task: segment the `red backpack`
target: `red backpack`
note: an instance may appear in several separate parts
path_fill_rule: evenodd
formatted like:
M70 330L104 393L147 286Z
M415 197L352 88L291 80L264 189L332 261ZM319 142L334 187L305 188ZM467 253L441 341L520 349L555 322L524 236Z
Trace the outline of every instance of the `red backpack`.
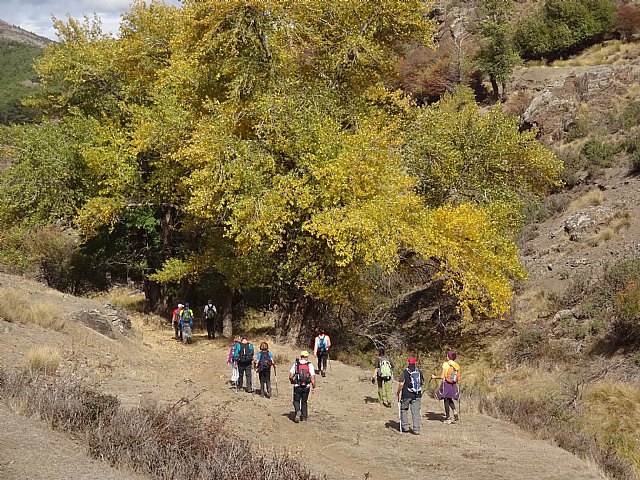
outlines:
M311 382L311 376L310 372L309 363L301 363L298 361L296 361L296 367L295 382L298 386L303 387L308 386Z

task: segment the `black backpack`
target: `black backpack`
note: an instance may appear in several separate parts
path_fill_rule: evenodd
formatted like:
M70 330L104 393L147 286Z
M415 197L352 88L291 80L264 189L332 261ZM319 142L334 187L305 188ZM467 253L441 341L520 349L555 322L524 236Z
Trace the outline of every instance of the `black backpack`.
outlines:
M238 356L238 363L248 363L252 361L253 357L253 352L250 343L241 343Z
M258 372L269 371L272 365L272 359L271 359L268 351L261 351L260 354L260 358L258 362L258 369L257 367Z
M205 308L206 310L205 317L208 319L213 319L215 316L216 310L215 312L215 307L212 305L207 304Z

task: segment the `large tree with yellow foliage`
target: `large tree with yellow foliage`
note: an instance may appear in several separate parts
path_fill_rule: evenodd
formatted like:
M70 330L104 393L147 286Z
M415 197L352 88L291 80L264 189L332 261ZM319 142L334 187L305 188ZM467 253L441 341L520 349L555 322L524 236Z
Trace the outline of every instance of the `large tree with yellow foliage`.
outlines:
M407 97L384 87L404 42L430 43L434 28L428 17L429 4L418 0L348 1L339 2L282 0L241 1L185 0L181 8L138 2L124 18L118 39L103 35L95 22L56 22L61 41L51 46L37 67L44 86L38 104L53 116L75 117L94 123L94 139L81 145L81 152L95 185L75 217L86 238L114 231L131 210L151 212L162 243L148 264L148 298L157 303L162 295L160 284L196 280L212 273L222 275L229 290L258 286L272 289L283 311L277 333L297 339L305 322L303 306L311 299L335 306L366 310L379 278L394 271L407 250L433 261L448 293L456 296L461 312L501 315L509 306L512 279L522 276L511 234L517 226L521 192L540 193L557 181L560 164L529 135L520 133L513 121L497 110L481 116L468 93L460 92L431 107L417 108Z

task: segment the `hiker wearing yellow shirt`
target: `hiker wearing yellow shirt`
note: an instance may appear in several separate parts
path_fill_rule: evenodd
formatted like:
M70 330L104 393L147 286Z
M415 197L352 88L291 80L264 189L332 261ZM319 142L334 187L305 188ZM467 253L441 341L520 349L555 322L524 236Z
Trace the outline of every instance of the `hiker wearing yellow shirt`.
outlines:
M455 361L457 356L455 352L449 351L446 356L445 361L442 365L441 374L438 376L432 374L431 379L442 379L440 387L436 393L436 398L440 400L444 400L445 416L444 423L449 424L459 420L459 414L456 410L454 401L459 399L458 383L460 379L460 365ZM452 421L451 412L454 416Z

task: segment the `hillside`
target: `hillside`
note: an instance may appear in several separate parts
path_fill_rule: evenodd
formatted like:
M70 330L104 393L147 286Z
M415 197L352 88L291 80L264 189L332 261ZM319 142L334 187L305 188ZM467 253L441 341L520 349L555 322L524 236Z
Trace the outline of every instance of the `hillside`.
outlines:
M87 311L104 311L105 307L99 302L60 294L34 282L7 275L0 275L1 287L17 289L29 302L39 302L65 312L66 326L60 331L46 330L38 326L12 323L0 320L0 360L3 366L26 367L29 348L45 344L59 349L63 358L58 374L72 373L105 392L115 394L125 405L134 408L158 404L172 405L184 398L190 399L195 415L222 415L230 429L242 438L248 438L257 451L288 452L298 458L316 474L325 474L328 479L387 479L424 474L445 475L450 467L450 443L457 445L456 473L478 479L512 478L529 479L549 478L596 479L601 477L593 467L548 442L537 440L509 423L477 413L474 404L462 404L462 419L456 426L442 423L442 404L428 397L423 400L423 434L419 437L398 434L397 411L374 404L375 390L369 382L370 372L334 361L326 378L320 378L316 395L312 398L308 424L295 424L291 419L291 389L286 379L286 372L297 353L287 347L272 344L272 352L281 360L273 386L278 395L270 399L236 392L228 383L228 342L224 340L208 341L204 333L196 332L194 345L185 346L173 340L171 329L150 317L135 317L131 334L100 334L75 320ZM10 423L12 443L0 442L0 472L4 480L17 480L30 475L38 477L47 471L47 478L69 478L69 473L92 464L77 457L83 445L52 450L39 449L37 464L14 447L35 440L41 445L53 442L59 434L45 430L36 422L12 416L10 401L2 400L0 415ZM94 479L121 478L94 463ZM68 465L69 470L49 470L48 464L55 461L56 465ZM390 458L404 460L391 463Z
M43 48L53 41L52 40L32 33L10 24L0 19L0 39L12 41L27 45Z

